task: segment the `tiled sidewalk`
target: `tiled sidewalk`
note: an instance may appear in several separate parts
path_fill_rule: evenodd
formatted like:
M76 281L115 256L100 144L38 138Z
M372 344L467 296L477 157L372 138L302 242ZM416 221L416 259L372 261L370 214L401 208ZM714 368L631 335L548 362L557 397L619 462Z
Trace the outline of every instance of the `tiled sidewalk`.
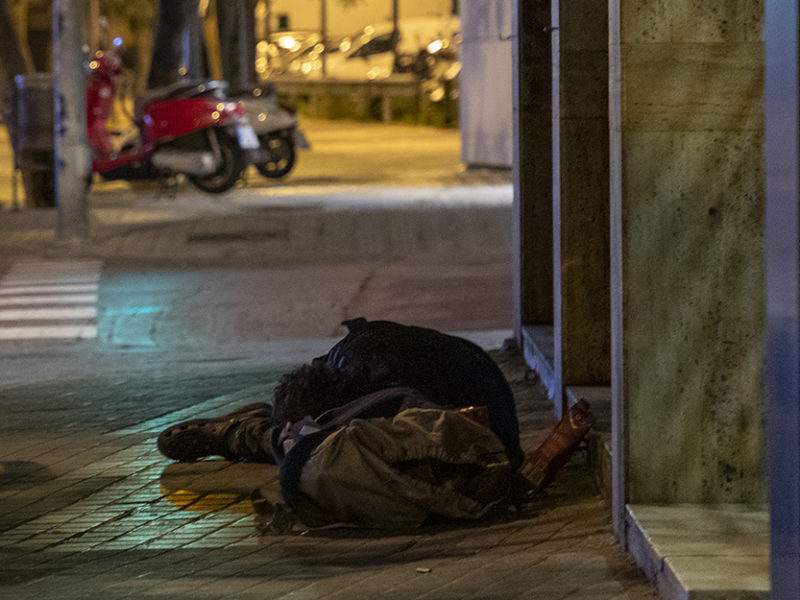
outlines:
M655 597L647 580L614 543L602 501L579 455L552 486L521 513L495 515L486 521L457 527L433 527L397 534L344 530L313 531L291 536L257 536L248 495L253 488L275 481L275 467L214 461L186 464L169 463L155 450L155 435L168 424L187 418L227 411L229 407L264 398L274 384L266 383L157 417L143 418L137 425L107 433L81 430L79 417L62 408L66 433L17 433L0 422L0 596L5 600L32 600L93 598L292 599L418 599L642 599ZM513 352L497 352L496 356L512 384L518 401L524 448L535 446L552 423L552 413L541 387L525 378L529 372Z

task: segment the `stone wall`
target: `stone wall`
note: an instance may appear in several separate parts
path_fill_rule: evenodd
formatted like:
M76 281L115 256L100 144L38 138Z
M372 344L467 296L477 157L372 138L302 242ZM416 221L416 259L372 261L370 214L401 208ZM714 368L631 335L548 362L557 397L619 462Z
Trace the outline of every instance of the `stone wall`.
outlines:
M759 502L765 500L762 370L765 320L763 250L764 181L762 163L763 121L762 111L763 57L761 2L611 0L611 118L612 294L613 398L621 409L619 450L623 451L627 502Z

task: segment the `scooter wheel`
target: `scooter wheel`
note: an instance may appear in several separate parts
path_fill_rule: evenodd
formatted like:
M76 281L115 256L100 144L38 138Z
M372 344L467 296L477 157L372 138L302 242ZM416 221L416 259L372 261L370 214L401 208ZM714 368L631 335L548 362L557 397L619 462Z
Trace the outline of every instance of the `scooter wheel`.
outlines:
M291 137L284 135L272 135L260 137L261 148L268 153L268 159L261 163L255 163L254 165L259 172L265 177L270 178L279 178L284 176L290 172L294 165L296 160L296 151Z
M191 183L200 190L210 193L222 193L231 189L241 177L246 165L242 152L236 140L226 132L216 131L216 135L222 158L219 169L214 174L201 176L188 176Z

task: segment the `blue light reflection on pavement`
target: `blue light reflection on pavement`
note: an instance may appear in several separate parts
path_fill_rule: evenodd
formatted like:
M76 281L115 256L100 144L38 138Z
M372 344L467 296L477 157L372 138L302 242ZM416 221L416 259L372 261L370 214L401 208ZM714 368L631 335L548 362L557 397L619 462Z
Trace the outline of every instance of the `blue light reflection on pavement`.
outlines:
M104 311L101 315L108 317L115 317L154 314L164 311L164 307L160 306L148 306L146 307L130 307L122 309L113 309Z

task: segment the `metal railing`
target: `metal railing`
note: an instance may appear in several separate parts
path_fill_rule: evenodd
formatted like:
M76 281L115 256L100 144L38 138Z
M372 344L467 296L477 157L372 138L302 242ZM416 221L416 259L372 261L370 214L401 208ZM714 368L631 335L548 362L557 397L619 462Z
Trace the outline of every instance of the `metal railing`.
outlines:
M398 121L449 127L458 125L457 81L443 81L444 91L441 100L435 102L425 82L412 74L396 74L388 78L370 81L326 80L305 80L293 78L274 77L270 79L275 85L282 99L297 109L300 113L313 118L348 118L360 120L378 120L386 123Z

